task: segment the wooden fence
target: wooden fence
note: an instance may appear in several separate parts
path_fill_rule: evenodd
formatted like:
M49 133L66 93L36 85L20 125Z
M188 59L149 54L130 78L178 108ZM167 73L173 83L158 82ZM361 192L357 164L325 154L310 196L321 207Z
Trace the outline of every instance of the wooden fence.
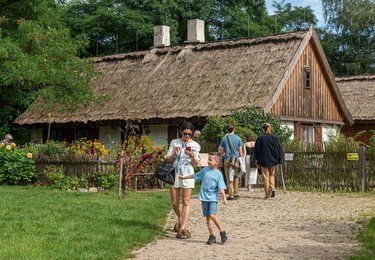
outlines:
M348 154L341 152L303 152L285 153L285 160L282 167L286 186L290 187L324 191L364 191L375 190L375 164L374 157L364 152L353 153L358 155L358 160L348 160ZM277 185L281 187L281 178L277 178ZM280 176L280 167L277 171L277 176Z
M73 158L57 156L45 156L41 157L35 158L36 164L36 173L42 173L44 169L51 165L58 166L63 166L64 174L67 176L77 176L79 177L84 176L90 173L102 172L106 172L108 170L108 166L112 166L117 167L115 161L106 162L88 158Z
M287 158L282 166L286 187L325 191L375 191L375 156L370 154L363 153L359 153L359 160L347 160L347 153L317 152L293 152L291 153L285 152ZM117 167L115 161L111 162L99 162L95 160L89 160L85 159L79 160L72 160L50 157L48 158L36 158L36 162L37 172L41 172L49 165L63 166L64 172L67 176L83 176L88 173L101 172L106 171L108 166L112 166ZM142 173L140 172L132 176L132 185L134 189L142 189L163 188L162 183L155 179L151 173ZM277 167L277 185L279 189L283 187L280 176L280 167Z

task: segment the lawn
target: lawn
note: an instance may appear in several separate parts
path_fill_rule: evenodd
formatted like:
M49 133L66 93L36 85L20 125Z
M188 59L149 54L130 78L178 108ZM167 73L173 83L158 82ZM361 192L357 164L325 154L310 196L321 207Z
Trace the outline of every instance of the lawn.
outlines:
M353 256L352 256L348 259L355 260L362 260L375 259L375 217L372 217L367 225L367 227L361 234L359 238L362 243L363 243L365 250L359 252Z
M156 192L127 192L124 199L118 199L115 191L109 192L88 193L68 192L42 187L22 187L0 186L0 246L0 259L123 259L131 257L133 250L150 242L161 233L168 213L171 209L168 191Z

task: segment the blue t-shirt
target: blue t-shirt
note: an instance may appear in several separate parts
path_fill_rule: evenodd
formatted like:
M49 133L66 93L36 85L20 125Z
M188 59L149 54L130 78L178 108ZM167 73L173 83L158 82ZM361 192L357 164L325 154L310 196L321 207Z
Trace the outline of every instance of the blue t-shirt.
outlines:
M209 167L206 167L194 174L194 179L197 181L201 180L202 182L201 189L199 195L199 200L202 201L218 201L218 194L219 190L223 189L227 189L221 172L217 169L213 169Z
M233 148L234 155L237 157L238 157L240 156L239 151L239 147L243 147L243 143L241 139L238 135L232 134L228 134L228 135L223 137L221 141L219 146L223 148L225 153L224 156L224 160L230 160L230 158L232 154L231 150L227 137L228 137Z

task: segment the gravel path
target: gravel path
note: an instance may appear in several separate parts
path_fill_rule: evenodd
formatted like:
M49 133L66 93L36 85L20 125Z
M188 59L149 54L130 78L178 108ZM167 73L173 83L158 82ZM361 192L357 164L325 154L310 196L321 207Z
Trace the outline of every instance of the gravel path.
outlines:
M196 197L191 198L191 213L189 221L189 229L192 235L190 239L182 240L175 238L176 233L172 231L174 223L174 217L172 213L168 219L165 233L160 238L136 252L136 259L248 259L344 259L360 247L359 242L354 239L361 227L357 221L375 211L375 194L367 195L332 193L292 192L288 191L285 195L279 190L274 199L263 200L264 195L263 189L259 188L252 192L240 189L240 200L230 201L224 206L220 200L218 215L228 235L228 240L224 245L219 242L210 246L206 244L208 236L205 219L202 215L200 203ZM216 235L220 242L219 232L215 231Z

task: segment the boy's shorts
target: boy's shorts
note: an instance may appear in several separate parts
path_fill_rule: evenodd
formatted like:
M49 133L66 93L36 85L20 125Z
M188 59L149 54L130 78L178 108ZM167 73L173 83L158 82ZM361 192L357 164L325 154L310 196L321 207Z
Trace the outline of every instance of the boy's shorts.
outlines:
M201 201L202 204L203 214L206 217L210 215L216 215L217 209L217 204L219 204L215 201Z

